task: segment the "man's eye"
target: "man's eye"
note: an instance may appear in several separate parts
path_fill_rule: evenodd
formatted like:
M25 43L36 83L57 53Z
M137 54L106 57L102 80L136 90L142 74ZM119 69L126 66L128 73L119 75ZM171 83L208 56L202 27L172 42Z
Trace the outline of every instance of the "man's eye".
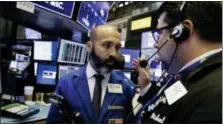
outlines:
M109 48L110 46L110 44L105 44L103 45L105 48Z
M117 47L116 45L116 50L118 50L122 47L119 45Z

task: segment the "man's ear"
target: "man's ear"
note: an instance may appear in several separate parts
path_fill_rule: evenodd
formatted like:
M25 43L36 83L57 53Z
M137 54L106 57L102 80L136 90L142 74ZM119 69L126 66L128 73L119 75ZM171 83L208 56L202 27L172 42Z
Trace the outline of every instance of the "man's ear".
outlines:
M88 41L86 44L87 48L87 52L89 53L93 52L92 51L93 46L92 41Z
M188 20L184 20L183 23L189 30L190 32L190 36L194 31L194 25L192 21L187 19Z

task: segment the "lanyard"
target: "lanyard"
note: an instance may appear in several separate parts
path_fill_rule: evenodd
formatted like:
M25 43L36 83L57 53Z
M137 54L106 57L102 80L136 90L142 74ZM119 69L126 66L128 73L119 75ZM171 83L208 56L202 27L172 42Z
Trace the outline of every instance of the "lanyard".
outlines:
M144 111L143 110L150 105L161 96L164 91L165 90L170 86L176 82L176 81L180 79L176 79L176 77L177 76L179 76L183 75L183 73L193 69L194 68L195 68L199 66L204 62L206 61L204 60L207 60L214 55L210 55L194 63L180 72L179 73L178 75L177 73L175 77L170 78L165 85L161 88L157 94L153 96L151 100L150 100L141 108L139 112L140 114L138 115L137 122L135 123L140 124L141 124L143 116Z

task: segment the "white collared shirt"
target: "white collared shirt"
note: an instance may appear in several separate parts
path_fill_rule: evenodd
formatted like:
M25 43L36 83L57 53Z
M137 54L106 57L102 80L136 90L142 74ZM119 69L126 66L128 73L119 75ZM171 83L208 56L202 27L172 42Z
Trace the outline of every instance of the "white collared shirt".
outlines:
M219 49L212 50L208 52L207 52L204 54L192 60L182 67L179 72L180 72L185 69L197 62L209 56L217 53L223 50L221 49L223 48L219 48Z
M91 65L89 61L86 68L86 73L89 89L91 101L93 100L93 95L94 91L95 83L96 80L94 75L97 74L97 73ZM103 84L101 84L102 86L102 90L101 105L102 105L105 94L108 84L110 77L110 73L106 73L108 74L103 74L104 77L101 83Z

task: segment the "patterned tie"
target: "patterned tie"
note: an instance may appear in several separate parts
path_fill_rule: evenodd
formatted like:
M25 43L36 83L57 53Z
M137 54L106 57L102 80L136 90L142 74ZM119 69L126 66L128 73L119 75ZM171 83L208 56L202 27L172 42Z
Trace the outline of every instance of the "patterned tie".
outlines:
M96 74L95 76L96 80L94 90L93 96L93 100L92 104L93 102L93 107L96 117L100 116L99 115L100 108L101 102L101 97L102 89L101 82L104 77L102 76L104 75Z

